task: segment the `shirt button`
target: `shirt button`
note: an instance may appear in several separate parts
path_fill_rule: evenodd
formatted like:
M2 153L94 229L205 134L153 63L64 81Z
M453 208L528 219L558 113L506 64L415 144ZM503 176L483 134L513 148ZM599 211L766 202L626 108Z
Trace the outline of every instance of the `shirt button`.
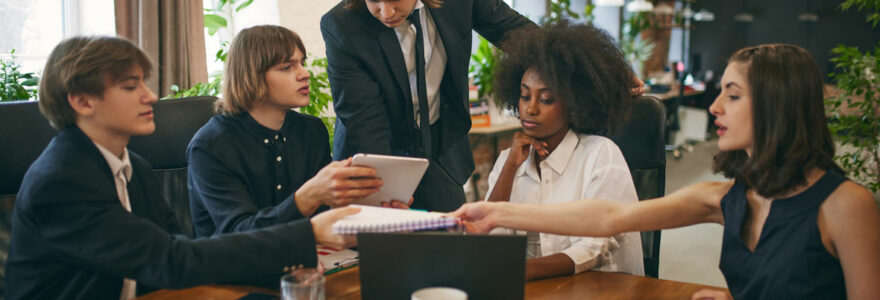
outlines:
M269 140L268 139L264 139L264 144L268 144Z
M280 184L276 186L276 190L281 190L282 186L282 184L281 186Z
M275 136L276 141L279 137L279 135L275 135Z
M282 139L285 143L286 141L286 137L283 137Z
M281 156L277 156L276 159L276 161L281 162L282 161L282 157Z

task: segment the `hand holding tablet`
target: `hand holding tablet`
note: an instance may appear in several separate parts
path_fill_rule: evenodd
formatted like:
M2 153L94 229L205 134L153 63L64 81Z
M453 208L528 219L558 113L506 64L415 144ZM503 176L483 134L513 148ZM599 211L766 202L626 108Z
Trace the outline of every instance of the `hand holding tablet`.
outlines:
M325 166L314 176L305 183L293 194L297 207L304 216L308 216L314 213L321 204L333 207L339 207L346 206L374 193L378 192L383 183L376 175L375 169L368 167L351 166L351 159L340 161L334 161Z
M356 202L360 204L380 206L382 202L386 202L391 203L392 199L404 203L408 203L426 170L429 164L428 160L424 158L419 158L360 153L353 156L351 162L351 166L366 166L375 169L376 173L376 177L382 179L383 184L379 191L368 196Z

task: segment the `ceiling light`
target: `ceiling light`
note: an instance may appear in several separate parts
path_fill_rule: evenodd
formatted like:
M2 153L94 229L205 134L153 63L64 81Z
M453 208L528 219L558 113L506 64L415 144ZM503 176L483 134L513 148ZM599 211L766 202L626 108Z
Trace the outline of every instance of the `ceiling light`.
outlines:
M738 22L744 22L748 23L749 22L753 22L755 18L753 14L747 12L743 12L734 16L734 19Z
M612 6L619 7L624 5L624 0L596 0L592 3L597 6Z
M626 5L626 9L631 12L641 12L652 11L653 9L653 4L644 0L635 0Z
M798 20L802 22L816 22L819 20L819 16L815 13L809 12L803 12L805 13L801 13L798 17Z
M702 9L699 11L693 16L695 21L714 21L715 18L714 13L711 12L706 9Z

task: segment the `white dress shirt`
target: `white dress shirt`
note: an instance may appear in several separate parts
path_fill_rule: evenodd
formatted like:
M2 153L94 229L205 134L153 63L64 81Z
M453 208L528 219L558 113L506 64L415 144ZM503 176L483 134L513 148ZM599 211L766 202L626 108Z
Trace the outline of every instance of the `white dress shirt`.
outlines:
M131 212L130 200L127 190L127 183L131 180L132 170L128 152L126 148L123 148L123 153L121 158L117 157L111 152L99 144L94 143L105 159L110 167L111 171L113 175L118 198L121 204L126 211ZM125 278L123 282L123 286L120 298L121 300L132 299L136 296L136 280Z
M602 199L623 202L638 202L637 194L627 165L622 154L616 144L609 139L601 136L582 134L577 134L569 129L562 141L550 155L540 163L540 177L535 166L534 148L530 150L528 157L516 171L510 197L510 203L558 203L574 201L590 201L585 199ZM605 238L568 236L540 233L540 253L545 256L564 252L575 264L575 274L591 269L602 271L623 272L638 275L644 275L641 238L638 232L628 232ZM506 149L499 156L489 177L488 196L492 191L510 151ZM525 232L506 229L495 229L492 233L510 233L525 234Z
M429 120L432 125L439 119L440 100L438 91L446 68L447 57L443 43L428 9L426 9L421 1L417 1L414 9L419 9L419 16L423 33L424 50L426 69L426 75L427 100L429 107ZM419 105L417 87L417 79L415 53L416 30L414 25L408 20L394 29L400 42L409 78L416 124L419 124Z

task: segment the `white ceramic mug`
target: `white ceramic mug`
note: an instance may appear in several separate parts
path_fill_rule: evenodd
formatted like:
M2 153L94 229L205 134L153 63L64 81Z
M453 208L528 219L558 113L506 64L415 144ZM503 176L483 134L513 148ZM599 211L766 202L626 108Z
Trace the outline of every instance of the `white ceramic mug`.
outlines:
M467 300L467 294L463 291L455 288L445 287L430 287L420 289L412 293L411 298L413 300Z

